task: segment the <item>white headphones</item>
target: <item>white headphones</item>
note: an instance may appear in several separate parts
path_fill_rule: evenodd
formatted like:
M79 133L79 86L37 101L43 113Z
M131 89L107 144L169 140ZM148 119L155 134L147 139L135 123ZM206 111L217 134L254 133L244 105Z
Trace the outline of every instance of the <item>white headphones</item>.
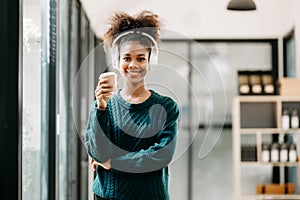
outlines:
M133 31L128 31L121 34L116 37L113 42L112 45L110 52L110 59L112 62L112 66L117 69L118 69L119 65L119 49L117 43L121 38L127 35L132 34L140 34L141 36L145 36L150 39L152 43L151 50L149 65L157 65L158 61L158 47L157 43L154 38L150 35L144 32L139 31L135 31L131 30Z

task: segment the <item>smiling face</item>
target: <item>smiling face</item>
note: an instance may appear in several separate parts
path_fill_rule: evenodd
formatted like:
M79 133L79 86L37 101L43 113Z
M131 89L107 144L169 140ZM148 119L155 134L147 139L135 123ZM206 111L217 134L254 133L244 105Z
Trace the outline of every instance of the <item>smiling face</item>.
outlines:
M137 41L126 41L120 45L120 65L119 67L120 73L124 78L126 82L133 84L139 84L144 83L144 79L146 75L148 70L149 58L149 51L147 48Z

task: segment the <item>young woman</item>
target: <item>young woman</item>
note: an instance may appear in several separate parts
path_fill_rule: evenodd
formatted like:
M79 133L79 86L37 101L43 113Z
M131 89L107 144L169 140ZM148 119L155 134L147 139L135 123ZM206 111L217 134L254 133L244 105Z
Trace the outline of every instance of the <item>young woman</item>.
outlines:
M118 90L117 94L113 96L113 85L105 78L100 79L95 92L96 99L93 104L90 111L85 134L85 144L91 159L91 164L97 175L92 188L96 199L131 200L169 200L168 183L168 165L171 161L175 150L179 110L176 102L169 97L163 96L152 90L146 88L145 79L150 63L155 63L157 58L159 35L160 24L157 15L149 11L144 11L135 16L131 16L123 12L117 13L112 17L109 30L104 34L104 43L112 49L113 63L118 69L124 80L123 88Z

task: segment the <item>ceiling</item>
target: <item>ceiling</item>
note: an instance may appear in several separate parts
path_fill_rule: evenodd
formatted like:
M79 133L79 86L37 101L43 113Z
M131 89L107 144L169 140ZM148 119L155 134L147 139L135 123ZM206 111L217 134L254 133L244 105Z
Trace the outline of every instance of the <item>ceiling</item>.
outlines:
M116 11L124 11L133 14L146 9L159 14L162 21L166 28L194 38L271 38L278 37L289 30L293 26L289 10L291 6L288 2L292 2L294 0L254 0L257 6L257 11L228 11L226 8L229 0L191 0L179 1L163 0L165 1L153 0L144 1L136 0L112 0L108 1L90 0L81 0L82 5L86 12L96 36L101 37L107 28L107 23L110 16Z

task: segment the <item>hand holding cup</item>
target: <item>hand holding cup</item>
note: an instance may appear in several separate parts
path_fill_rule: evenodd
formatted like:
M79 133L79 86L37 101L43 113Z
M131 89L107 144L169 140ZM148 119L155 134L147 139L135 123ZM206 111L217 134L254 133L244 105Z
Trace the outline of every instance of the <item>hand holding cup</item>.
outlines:
M102 73L99 78L99 81L96 88L95 92L95 96L98 104L97 104L99 109L106 109L107 103L110 97L116 92L117 86L117 75L113 72L105 72L107 73Z

